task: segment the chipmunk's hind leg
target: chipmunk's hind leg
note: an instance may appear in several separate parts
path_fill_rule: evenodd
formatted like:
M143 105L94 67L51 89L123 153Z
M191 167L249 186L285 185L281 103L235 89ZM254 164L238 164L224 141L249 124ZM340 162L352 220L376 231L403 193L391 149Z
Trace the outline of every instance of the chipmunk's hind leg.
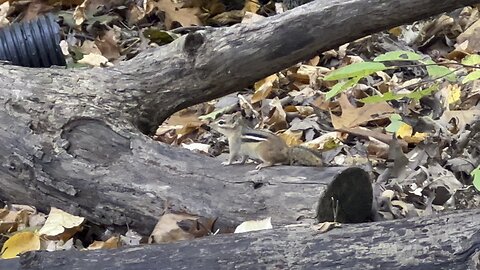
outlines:
M257 150L258 156L258 157L262 162L261 164L257 165L256 170L259 170L266 167L272 166L278 163L282 163L286 160L288 159L287 154L282 152L279 153L278 149L275 148L275 146L269 143L260 143Z
M263 168L273 166L274 164L275 163L263 162L256 166L255 170L257 170L257 171Z

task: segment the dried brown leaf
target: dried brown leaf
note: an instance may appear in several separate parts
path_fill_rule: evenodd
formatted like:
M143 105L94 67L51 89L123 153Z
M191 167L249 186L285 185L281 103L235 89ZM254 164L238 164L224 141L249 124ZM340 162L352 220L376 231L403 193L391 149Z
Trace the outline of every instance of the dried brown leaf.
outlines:
M165 25L168 31L173 28L173 22L177 22L183 26L188 26L203 25L198 16L202 13L200 8L196 7L188 8L183 7L183 3L178 1L174 2L171 0L160 0L156 1L152 0L147 0L146 9L146 13L148 14L155 8L157 8L165 13Z
M368 104L366 104L362 107L354 107L349 101L346 95L342 94L339 99L339 102L342 109L342 113L341 116L337 116L331 113L332 124L336 129L347 128L355 127L373 120L384 119L388 118L392 114L396 112L387 102L383 102Z
M303 133L304 132L300 130L294 131L293 131L289 129L279 135L286 143L288 146L292 146L299 145L304 141L301 140Z
M105 57L110 61L118 59L120 56L120 48L118 44L118 37L119 33L118 33L113 29L108 30L110 31L105 32L102 36L97 38L95 42L96 47L100 50L101 54Z
M275 73L259 81L254 84L255 93L253 95L251 99L251 103L254 104L265 99L271 94L273 87L276 82L278 82L278 77Z
M271 111L270 116L265 122L267 124L275 131L280 130L287 128L286 115L286 114L278 97L276 97L268 104L272 107Z
M114 249L119 247L120 242L120 238L117 236L112 236L112 237L105 241L95 241L86 248L89 250L108 249Z
M175 242L175 241L192 239L195 237L190 233L185 231L176 223L186 220L197 220L198 217L186 214L178 214L168 213L161 216L152 233L149 238L149 243L158 243Z

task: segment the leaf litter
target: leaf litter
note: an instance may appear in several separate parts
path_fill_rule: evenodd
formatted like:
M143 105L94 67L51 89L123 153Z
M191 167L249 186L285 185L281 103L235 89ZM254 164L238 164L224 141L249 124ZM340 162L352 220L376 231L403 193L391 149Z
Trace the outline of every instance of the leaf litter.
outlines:
M374 184L378 220L430 215L435 211L479 207L480 165L480 129L479 44L480 14L477 7L466 7L450 13L371 35L314 56L289 68L266 77L248 88L222 98L193 106L176 113L158 128L153 139L216 157L226 149L225 139L205 127L220 115L241 111L246 117L255 119L257 127L271 130L279 135L290 145L300 145L320 151L329 164L347 166L369 164L377 180ZM131 58L147 48L165 45L192 29L254 22L284 9L281 5L270 2L264 5L256 1L247 0L244 5L236 6L220 1L139 1L128 4L124 1L47 1L30 0L26 1L0 1L0 25L5 26L14 21L25 21L47 12L53 12L60 17L65 40L61 46L70 67L95 66L109 66ZM102 240L79 242L79 235L86 226L84 219L53 208L47 217L31 206L11 205L0 210L1 258L11 258L28 250L98 249L145 243L145 238L130 230L124 235L113 235L106 230ZM215 219L207 220L187 214L168 213L162 216L150 238L150 242L167 242L216 234ZM317 225L316 229L322 232L334 227L330 223ZM272 228L267 216L268 224L253 229ZM263 221L249 221L255 225Z

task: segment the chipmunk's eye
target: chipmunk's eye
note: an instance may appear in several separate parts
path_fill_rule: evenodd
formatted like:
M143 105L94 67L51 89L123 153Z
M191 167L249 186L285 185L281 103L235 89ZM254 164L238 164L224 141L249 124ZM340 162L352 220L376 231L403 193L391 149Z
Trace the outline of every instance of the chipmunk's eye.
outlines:
M227 121L222 120L218 121L218 123L219 125L223 125L227 123L225 122Z

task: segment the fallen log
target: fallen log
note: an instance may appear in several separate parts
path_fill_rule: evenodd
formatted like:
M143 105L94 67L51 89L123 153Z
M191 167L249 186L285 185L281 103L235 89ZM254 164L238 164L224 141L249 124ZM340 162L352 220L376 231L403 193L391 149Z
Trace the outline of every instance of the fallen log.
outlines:
M0 269L47 269L51 270L70 269L136 270L165 269L185 269L193 266L197 269L411 269L415 270L436 269L455 270L478 269L480 249L480 235L478 231L480 224L480 209L451 212L436 216L381 222L345 225L322 234L309 227L282 228L241 234L215 236L169 244L140 246L109 250L83 251L31 252L11 261L0 261Z

